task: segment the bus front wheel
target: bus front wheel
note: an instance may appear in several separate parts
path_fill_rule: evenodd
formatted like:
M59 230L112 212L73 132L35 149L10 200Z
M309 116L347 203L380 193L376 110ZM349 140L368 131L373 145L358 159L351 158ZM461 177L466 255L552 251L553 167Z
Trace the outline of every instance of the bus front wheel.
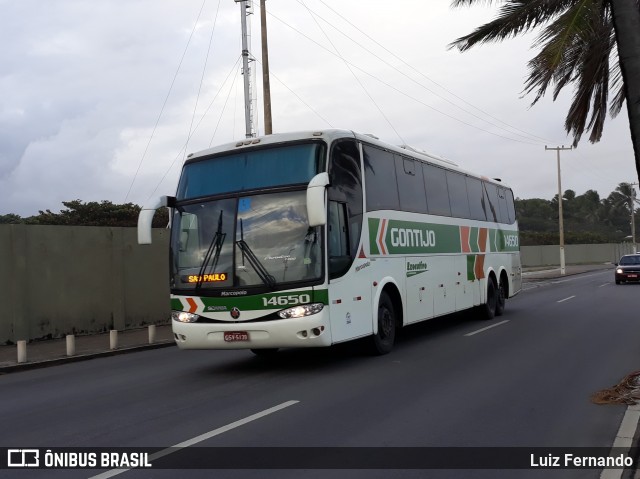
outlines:
M372 337L371 344L373 353L377 355L383 355L388 353L392 350L395 338L396 328L396 319L393 304L387 293L383 292L380 297L378 306L377 319L377 332Z

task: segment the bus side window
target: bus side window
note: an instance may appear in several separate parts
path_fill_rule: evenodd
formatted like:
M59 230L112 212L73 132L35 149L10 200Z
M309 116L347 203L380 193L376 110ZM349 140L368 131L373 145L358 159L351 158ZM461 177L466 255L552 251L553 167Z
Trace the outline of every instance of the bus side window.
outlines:
M500 214L500 222L505 224L509 224L509 217L505 189L497 186L497 194L499 206Z
M368 211L386 210L400 210L400 206L397 182L396 181L396 172L394 156L392 153L365 144L363 145L366 192L366 202Z
M453 217L464 218L471 218L465 176L459 173L451 171L447 171L446 174L449 194L449 198L451 206L451 214Z
M428 164L423 164L423 173L429 213L434 215L451 216L451 208L449 200L449 195L447 187L446 174L444 169Z
M396 173L401 210L419 213L427 213L427 202L421 164L415 160L395 155Z
M501 206L499 202L498 188L497 185L484 181L482 181L483 186L485 202L487 206L487 210L486 211L488 220L498 223L503 223ZM506 208L505 210L505 217L506 215Z
M354 140L338 140L332 147L329 167L330 185L328 192L328 199L346 204L346 213L348 220L348 235L350 242L351 257L356 257L361 235L363 206L360 158L359 148Z
M508 220L509 224L513 224L516 220L516 214L514 201L513 192L509 189L505 189L505 195L507 200Z
M329 201L328 227L329 275L330 279L336 278L342 276L349 268L352 262L352 258L349 252L349 246L346 222L345 204L334 201Z
M490 215L487 214L489 209L488 206L488 198L484 195L482 183L479 179L466 176L468 200L469 198L470 219L485 221L488 219L492 219Z

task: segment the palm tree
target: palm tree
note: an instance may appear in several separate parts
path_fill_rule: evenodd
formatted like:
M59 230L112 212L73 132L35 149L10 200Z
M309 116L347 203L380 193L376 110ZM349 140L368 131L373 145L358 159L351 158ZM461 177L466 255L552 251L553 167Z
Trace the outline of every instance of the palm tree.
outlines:
M493 41L499 41L539 28L543 29L534 44L541 51L528 63L529 74L525 84L525 93L537 91L533 105L544 95L550 85L554 86L553 99L568 84L574 84L574 95L565 122L565 130L574 137L573 146L577 145L586 128L590 133L589 139L592 143L600 141L608 107L612 116L617 115L626 101L637 173L640 180L640 4L638 0L496 0L503 4L496 18L450 44L464 52L477 44ZM494 3L494 0L451 0L454 7ZM609 99L610 89L614 98Z

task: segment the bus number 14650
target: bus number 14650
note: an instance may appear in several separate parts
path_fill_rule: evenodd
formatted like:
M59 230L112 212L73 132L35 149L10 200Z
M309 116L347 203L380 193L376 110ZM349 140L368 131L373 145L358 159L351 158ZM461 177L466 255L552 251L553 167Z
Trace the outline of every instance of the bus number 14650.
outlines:
M311 299L309 294L301 294L297 295L289 295L273 296L269 298L263 297L263 304L265 307L272 306L290 306L309 303Z

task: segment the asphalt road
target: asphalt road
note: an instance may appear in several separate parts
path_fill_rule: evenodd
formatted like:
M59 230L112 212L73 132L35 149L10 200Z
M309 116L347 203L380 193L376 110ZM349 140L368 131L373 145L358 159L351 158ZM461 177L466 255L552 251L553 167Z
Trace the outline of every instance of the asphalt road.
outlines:
M592 393L615 384L639 366L640 324L636 310L640 285L615 285L610 270L551 280L525 283L526 290L508 302L505 315L488 322L478 320L469 314L448 316L404 329L392 354L380 357L368 357L356 343L323 350L286 350L271 362L255 357L249 351L180 351L175 348L158 349L0 376L0 447L146 447L160 450L191 440L188 447L317 447L318 455L330 447L479 447L503 449L476 450L478 454L515 454L536 447L611 447L627 407L618 405L597 406L590 401ZM104 478L181 477L249 478L352 477L517 478L598 478L601 470L320 470L316 469L242 470L170 470L152 469L103 474L95 470L3 470L2 477ZM393 449L366 449L363 454L380 455ZM363 450L353 449L353 456L362 459ZM230 449L236 461L241 449Z

